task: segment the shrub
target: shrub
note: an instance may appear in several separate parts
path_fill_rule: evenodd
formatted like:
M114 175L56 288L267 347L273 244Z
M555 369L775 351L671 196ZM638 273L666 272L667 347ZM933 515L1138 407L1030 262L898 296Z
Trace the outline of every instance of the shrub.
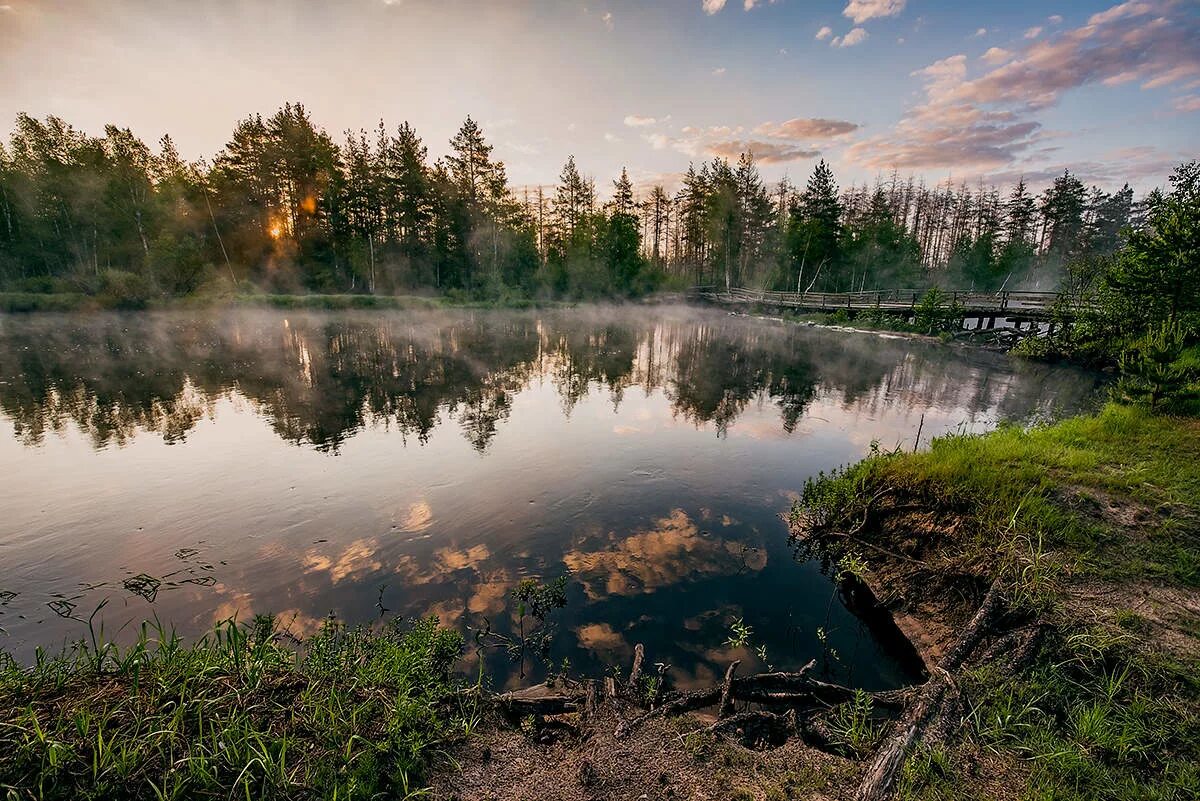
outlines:
M116 270L107 270L101 274L99 297L105 305L120 309L144 309L153 293L149 282L142 276L131 272Z
M1149 406L1152 410L1177 407L1200 396L1196 385L1200 376L1195 367L1184 359L1185 341L1181 327L1177 324L1165 323L1137 340L1122 352L1119 362L1121 377L1116 390L1124 400Z

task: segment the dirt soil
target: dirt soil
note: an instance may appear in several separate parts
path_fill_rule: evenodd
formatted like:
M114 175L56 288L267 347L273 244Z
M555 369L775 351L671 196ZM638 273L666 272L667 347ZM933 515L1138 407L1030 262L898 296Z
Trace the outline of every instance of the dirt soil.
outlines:
M450 754L461 769L443 771L433 787L433 797L450 801L661 801L680 799L699 801L728 801L732 799L839 799L851 796L862 768L858 762L811 748L795 737L776 749L755 750L726 737L716 737L703 732L715 719L698 714L650 721L620 740L614 735L622 713L610 705L603 705L594 719L580 728L543 739L512 727L494 726Z

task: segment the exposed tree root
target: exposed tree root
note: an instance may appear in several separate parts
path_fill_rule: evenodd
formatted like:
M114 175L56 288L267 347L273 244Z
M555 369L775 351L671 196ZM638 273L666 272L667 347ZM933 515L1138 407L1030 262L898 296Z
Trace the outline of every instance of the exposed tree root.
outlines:
M894 725L893 733L877 752L855 796L856 801L882 801L891 795L905 759L912 747L921 741L927 729L940 727L942 717L948 709L957 703L957 691L952 676L992 627L1004 606L997 586L993 583L977 612L960 637L934 668L930 679L922 688L916 700Z

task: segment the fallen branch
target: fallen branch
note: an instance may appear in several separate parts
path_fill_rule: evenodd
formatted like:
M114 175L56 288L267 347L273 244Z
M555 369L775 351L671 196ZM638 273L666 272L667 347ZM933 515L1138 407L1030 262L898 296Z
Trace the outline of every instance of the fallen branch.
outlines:
M618 725L615 736L621 738L653 718L674 716L717 705L719 718L728 714L732 700L742 700L763 703L776 703L800 706L817 704L826 707L852 699L857 691L851 688L814 679L807 673L815 666L815 660L805 665L800 671L763 673L740 677L732 676L738 662L731 664L722 685L683 693L662 705ZM885 708L902 708L912 691L908 689L867 693L875 704Z

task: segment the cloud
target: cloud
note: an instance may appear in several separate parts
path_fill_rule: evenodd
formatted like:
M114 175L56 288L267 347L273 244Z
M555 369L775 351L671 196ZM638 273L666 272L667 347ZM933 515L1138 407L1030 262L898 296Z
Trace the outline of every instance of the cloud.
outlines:
M622 141L621 138L610 132L605 132L604 137L605 141L612 143L618 143Z
M979 38L984 36L988 33L988 29L985 27L979 27L972 36L972 38Z
M719 67L714 69L713 69L711 74L718 77L726 74L727 70L725 67Z
M1014 52L992 47L977 61L987 65L980 75L969 77L967 60L962 54L947 57L913 73L924 80L925 100L910 109L889 133L855 143L846 152L847 160L871 168L939 168L982 172L1015 168L1031 172L1041 168L1049 152L1039 146L1047 137L1035 112L1056 104L1063 93L1086 85L1138 82L1144 90L1183 84L1200 74L1200 15L1171 0L1121 4L1091 17L1086 25L1032 42ZM1157 161L1144 167L1148 172L1159 168Z
M647 594L679 584L717 576L736 574L746 569L762 570L766 559L751 563L746 561L741 543L701 533L696 523L681 509L673 509L669 516L658 519L652 527L621 538L610 532L595 551L577 547L564 554L563 561L591 599ZM585 629L582 637L616 644L605 629Z
M963 83L967 70L966 55L955 54L912 73L924 79L927 102L910 110L889 135L876 137L859 142L847 149L847 159L873 169L894 168L926 169L952 166L991 169L1005 166L1033 144L1041 123L1022 119L1012 111L986 110L967 102L941 100Z
M1173 108L1177 111L1185 113L1200 112L1200 95L1190 95L1175 98L1172 104Z
M864 28L854 28L844 36L835 37L831 42L831 46L836 47L848 47L857 45L866 40L870 36Z
M865 21L876 18L895 16L904 10L907 0L850 0L843 12L843 16L852 20L856 25L860 25Z
M1088 19L1088 26L1103 25L1124 18L1148 15L1157 11L1156 2L1138 2L1127 2L1111 7L1105 11L1094 14Z
M1058 25L1062 23L1064 19L1061 15L1055 14L1048 17L1048 22L1052 25Z
M1010 60L1013 56L1013 52L1000 47L990 47L979 59L991 65L998 65Z
M1043 29L1041 26L1035 26L1028 29L1024 33L1024 39L1036 39L1042 33Z
M938 100L984 104L999 104L1028 109L1041 109L1055 104L1063 92L1091 84L1141 80L1144 88L1158 88L1200 73L1200 15L1190 12L1174 18L1164 16L1175 5L1168 0L1153 3L1128 3L1092 17L1086 26L1067 31L1053 38L1028 45L1007 63L977 78L941 88ZM1125 8L1137 5L1140 10Z
M655 117L635 115L627 115L624 119L624 125L631 127L642 127L651 126L657 123L657 119Z
M705 14L714 15L723 9L726 4L726 0L702 0L702 7Z
M828 38L832 35L832 28L828 26L822 26L815 35L815 39L820 40L824 40Z
M777 124L768 121L754 129L755 134L780 139L805 140L830 138L845 135L853 132L859 128L858 124L849 121L821 118L796 118Z
M602 20L605 24L608 29L611 30L613 29L613 16L611 12L607 12L602 15Z
M737 159L744 153L752 153L757 161L764 164L781 163L804 159L813 158L819 155L821 151L808 149L792 144L754 140L729 140L709 143L706 149L711 155L731 160Z

